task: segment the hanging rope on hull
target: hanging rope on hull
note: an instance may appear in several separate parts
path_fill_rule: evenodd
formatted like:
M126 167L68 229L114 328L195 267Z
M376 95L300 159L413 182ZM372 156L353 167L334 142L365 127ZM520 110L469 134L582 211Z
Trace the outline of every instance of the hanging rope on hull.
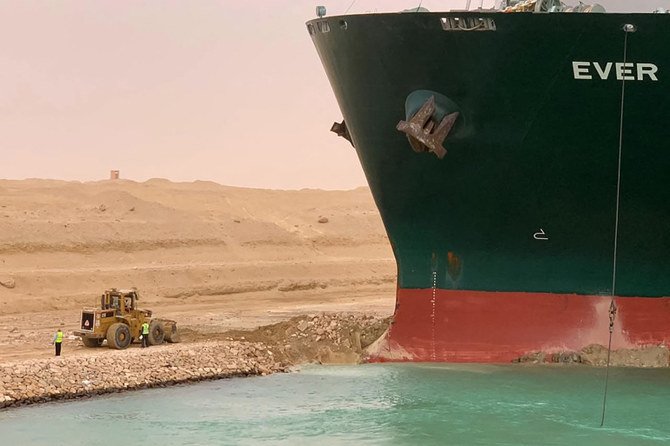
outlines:
M613 265L612 274L611 300L609 310L609 335L608 350L601 419L600 427L604 427L608 387L611 352L612 337L617 310L615 302L616 288L618 245L619 222L620 208L621 182L621 167L622 159L625 94L626 78L623 75L621 89L621 97L619 135L618 156L617 179L616 205L614 233ZM636 31L635 25L631 24L627 24L623 26L624 35L623 56L623 66L626 67L628 52L628 34Z
M603 397L602 413L600 427L604 426L606 407L610 365L612 337L615 317L616 317L617 308L613 296L610 303L609 312L609 335L608 350L606 370L605 385Z

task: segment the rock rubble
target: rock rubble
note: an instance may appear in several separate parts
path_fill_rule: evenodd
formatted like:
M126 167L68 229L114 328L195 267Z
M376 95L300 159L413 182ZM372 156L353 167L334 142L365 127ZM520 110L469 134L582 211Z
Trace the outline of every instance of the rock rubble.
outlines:
M224 342L202 342L189 344L156 346L145 349L138 348L120 351L112 350L89 356L57 357L0 364L0 408L4 407L115 392L126 390L165 386L183 383L240 376L261 375L286 371L286 366L276 361L272 352L262 343L228 341Z
M389 320L367 315L339 313L322 313L298 316L282 322L250 330L235 330L222 333L189 333L188 341L181 344L166 344L143 349L137 347L125 350L91 349L84 355L69 356L67 347L64 356L0 364L0 408L151 387L162 387L183 383L240 376L262 375L287 371L290 366L308 363L357 363L365 360L364 349L385 331ZM66 342L81 342L69 337Z

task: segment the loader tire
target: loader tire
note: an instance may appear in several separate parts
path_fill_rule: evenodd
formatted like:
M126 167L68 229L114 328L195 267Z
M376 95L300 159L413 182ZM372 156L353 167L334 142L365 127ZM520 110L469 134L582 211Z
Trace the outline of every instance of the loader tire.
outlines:
M150 345L159 345L163 343L165 334L165 331L162 323L158 321L150 321L148 340Z
M107 342L109 348L118 349L123 349L127 348L130 344L132 340L129 328L126 324L120 323L115 323L110 326L107 332Z
M104 340L103 338L97 338L81 337L82 343L83 341L84 346L91 348L101 347Z
M169 343L176 343L180 342L180 339L178 331L177 326L176 324L170 324L165 331L165 340Z

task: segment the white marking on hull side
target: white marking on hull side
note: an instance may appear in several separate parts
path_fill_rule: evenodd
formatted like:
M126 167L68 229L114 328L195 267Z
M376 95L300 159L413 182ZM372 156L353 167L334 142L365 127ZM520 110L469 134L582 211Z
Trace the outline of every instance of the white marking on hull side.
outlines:
M595 79L607 80L611 77L613 72L617 80L622 81L644 81L646 80L655 81L659 80L657 75L659 71L658 65L651 63L613 62L609 62L602 64L598 62L578 61L573 61L572 64L574 80L593 80L595 72Z

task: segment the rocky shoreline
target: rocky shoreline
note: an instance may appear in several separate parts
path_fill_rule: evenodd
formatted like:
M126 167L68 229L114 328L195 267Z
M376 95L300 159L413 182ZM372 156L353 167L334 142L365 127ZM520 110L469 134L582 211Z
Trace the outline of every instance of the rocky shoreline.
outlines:
M57 357L0 364L0 408L104 394L136 389L171 386L176 384L233 377L263 375L287 371L286 365L277 362L273 354L264 344L235 341L219 341L176 345L165 345L142 349L138 348L120 351L111 351L89 356Z
M0 365L0 408L68 399L153 387L165 387L183 383L244 376L256 376L289 371L290 366L308 363L343 363L354 364L366 361L367 350L388 328L391 319L362 314L332 313L321 313L298 316L279 323L259 327L254 330L234 330L222 333L203 333L185 329L186 342L181 344L166 344L145 349L134 347L126 350L90 349L85 354L8 362ZM594 345L580 351L542 352L530 353L519 358L514 362L527 363L576 363L598 367L605 366L608 352L605 347ZM620 350L611 352L611 365L629 367L670 367L670 352L666 346L651 346L642 349Z
M126 350L88 349L87 354L68 356L66 348L65 356L7 362L0 365L0 408L84 397L129 390L171 386L176 384L245 376L259 376L288 371L290 366L307 363L357 363L363 361L364 349L384 332L389 320L363 314L321 313L299 316L276 324L259 327L254 330L239 330L222 333L194 333L187 329L184 335L188 341L181 344L165 344L144 349L135 346Z

